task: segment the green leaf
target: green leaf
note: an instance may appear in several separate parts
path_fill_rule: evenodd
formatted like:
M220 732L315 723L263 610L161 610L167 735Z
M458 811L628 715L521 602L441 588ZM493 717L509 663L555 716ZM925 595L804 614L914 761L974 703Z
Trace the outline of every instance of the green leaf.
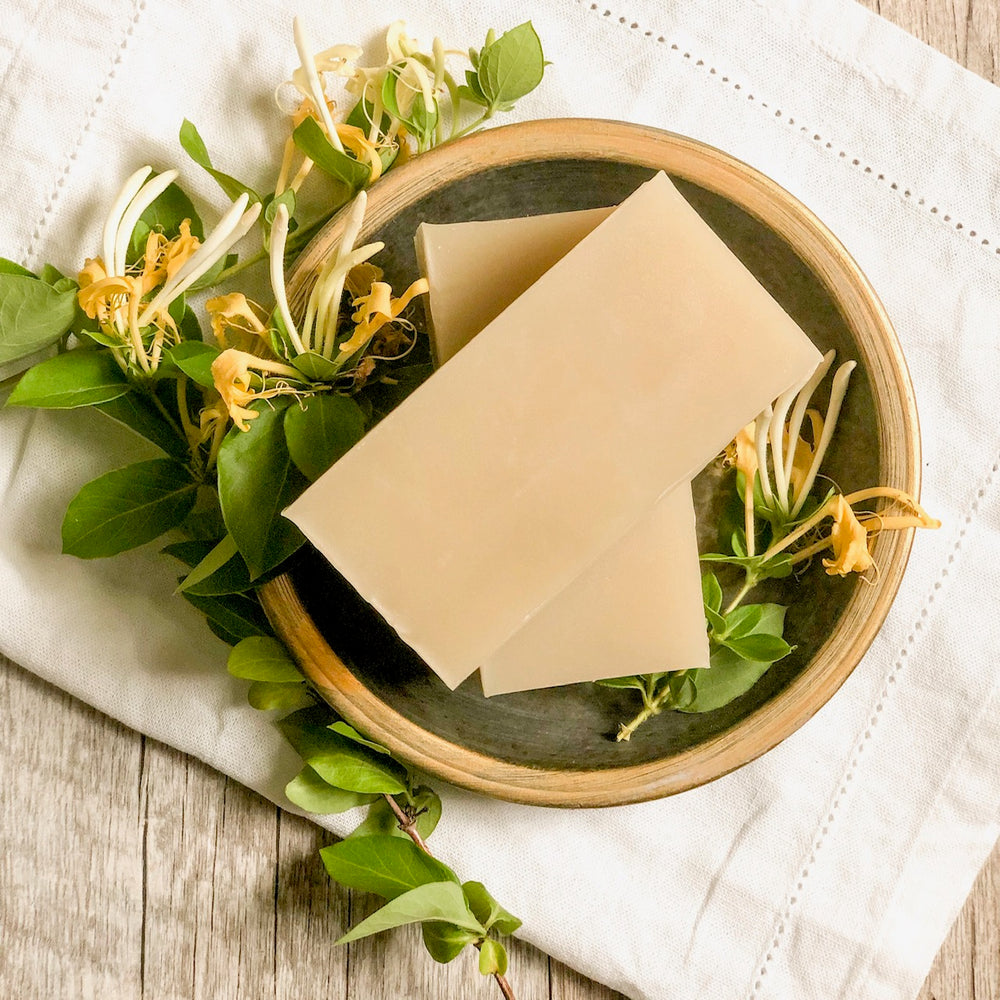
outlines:
M391 752L383 746L365 738L355 729L347 723L341 720L339 720L327 727L332 731L337 733L353 741L370 748L379 753L391 756Z
M393 899L340 938L336 943L343 944L386 930L404 925L429 921L443 921L479 934L484 933L481 927L469 911L460 887L453 882L447 881L421 885ZM361 840L351 843L365 843Z
M62 354L34 366L25 373L9 398L8 405L14 405L51 408L71 408L108 402L129 392L129 385L110 353L103 351L77 350Z
M5 274L12 274L31 278L37 280L37 276L31 271L19 264L6 258L0 257L0 275Z
M168 555L179 560L191 569L202 560L214 546L213 542L200 539L188 539L183 541L168 544L161 549L161 554Z
M501 943L491 938L485 938L480 946L479 961L479 969L482 975L486 976L496 974L503 975L507 972L508 962L507 952Z
M369 180L371 172L370 167L354 159L345 153L338 150L332 145L319 123L313 117L307 117L293 131L293 140L296 146L322 170L335 179L342 182L354 192L365 186Z
M239 642L241 637L230 632L224 628L217 622L208 617L206 624L210 631L226 644L234 646Z
M247 694L248 703L255 709L261 711L279 710L285 712L292 712L315 704L315 700L306 682L301 682L296 684L255 681L250 684Z
M646 688L645 682L641 676L626 676L624 677L602 679L595 682L598 685L609 688L622 689L633 689L645 692Z
M417 813L415 823L417 831L424 840L430 837L439 822L442 812L442 804L439 796L430 786L418 786L413 793L413 807Z
M263 636L251 636L241 641L230 653L227 664L228 671L231 675L248 680L281 683L296 683L302 681L303 675L281 642L273 637Z
M214 574L238 554L235 543L227 533L204 557L192 570L178 587L178 591L185 591L190 590Z
M273 631L257 598L242 594L226 595L223 599L182 592L181 596L209 619L210 627L212 623L227 634L225 640L234 646L241 640L251 636L273 635Z
M740 638L728 638L724 640L724 644L739 656L747 660L769 662L774 662L786 656L792 651L792 647L780 637L763 634L751 634Z
M0 366L34 354L55 343L70 329L76 317L77 294L73 290L56 291L53 287L31 275L5 271L0 273Z
M64 287L70 287L63 283L69 281L78 291L78 286L64 275L60 270L50 263L45 263L39 275L39 280L54 287L58 285Z
M720 708L749 691L771 665L771 661L753 661L742 658L724 646L713 646L711 653L711 668L686 671L694 682L696 694L691 702L673 706L680 711L690 713L708 712ZM764 604L761 619L757 626L760 633L780 636L784 628L785 607L774 604Z
M353 808L365 805L373 800L375 796L332 787L321 778L314 769L306 765L300 773L286 785L285 793L289 800L307 812L324 815L343 812Z
M450 924L438 921L423 923L421 927L423 942L427 951L436 962L443 964L449 963L456 958L467 945L479 939L480 935L472 931Z
M110 472L85 485L69 505L62 526L63 552L83 558L93 558L110 556L146 543L181 523L193 507L196 496L197 484L186 467L173 459L163 458L139 463Z
M213 286L218 282L220 274L225 270L231 267L238 261L239 257L238 253L228 253L219 259L200 277L189 286L188 292L193 293ZM197 316L192 312L186 312L181 331L184 339L201 339L200 325L197 336L192 337L188 331L192 329L194 325L189 318L194 316L194 322L197 323Z
M408 838L384 835L375 835L347 839L322 849L320 853L331 878L348 888L374 893L391 900L403 895L421 885L448 882L462 895L457 877L450 868L420 849ZM465 911L469 910L463 896L461 905Z
M484 47L481 53L477 76L481 91L492 105L510 104L529 93L538 86L542 79L545 63L542 46L530 20L506 32L492 43Z
M725 621L724 617L714 611L706 605L704 609L705 614L710 630L713 635L720 635L725 633Z
M720 611L722 603L723 595L722 589L715 575L711 573L706 573L702 575L702 587L703 601L706 608L716 613Z
M304 535L280 513L302 492L306 484L291 460L285 440L283 426L288 400L279 396L270 407L266 402L253 404L259 415L249 422L249 430L242 431L235 427L229 431L219 451L218 462L218 478L221 506L227 529L234 539L254 579L280 564L304 543Z
M182 147L194 161L212 176L231 200L236 201L244 192L249 196L249 204L261 201L260 196L249 186L227 174L214 168L204 143L197 129L189 120L185 119L182 124L179 135L179 140Z
M220 353L219 349L196 339L185 340L171 348L166 354L175 365L190 378L199 385L205 388L213 388L215 383L211 371L211 365Z
M307 378L312 381L331 381L338 376L340 369L332 361L313 351L309 351L296 355L290 363Z
M406 770L392 759L331 731L317 720L317 713L307 710L282 719L278 727L306 763L311 764L324 780L334 786L361 792L399 794L406 790Z
M284 431L289 453L297 468L312 482L317 479L363 437L365 428L364 416L360 408L351 398L332 393L325 393L304 399L300 407L289 409L284 422Z
M125 426L140 436L156 445L169 455L178 459L187 459L189 452L187 442L175 431L148 397L137 391L132 390L109 401L95 405L95 409L116 422Z
M155 229L172 239L180 234L181 223L187 219L190 223L190 233L200 240L204 240L204 229L202 221L189 197L176 183L171 183L142 213L140 220L146 228L146 232ZM140 252L144 252L145 239L144 238Z
M478 921L488 930L494 928L502 934L512 934L520 927L522 922L499 904L482 883L475 881L469 881L462 884L463 890L472 912Z
M763 605L757 604L738 607L724 617L726 640L747 636L757 628L763 613Z
M287 211L290 221L294 216L296 204L295 193L291 188L284 190L278 197L270 197L264 212L264 222L269 226L273 223L274 217L279 206L284 205Z

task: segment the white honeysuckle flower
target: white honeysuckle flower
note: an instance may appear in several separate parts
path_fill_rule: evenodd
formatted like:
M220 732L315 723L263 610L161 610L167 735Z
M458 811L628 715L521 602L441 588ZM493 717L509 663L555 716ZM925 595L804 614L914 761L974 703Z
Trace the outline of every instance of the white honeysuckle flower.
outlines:
M311 49L311 44L303 22L296 16L293 21L293 31L296 48L301 62L301 71L306 81L309 95L326 128L329 140L333 146L341 152L344 151L328 106L326 96L317 71L316 61Z
M286 205L282 203L276 209L270 233L269 273L272 290L275 297L276 306L283 325L297 353L304 353L305 349L291 315L288 304L284 278L284 255L289 225L289 213Z

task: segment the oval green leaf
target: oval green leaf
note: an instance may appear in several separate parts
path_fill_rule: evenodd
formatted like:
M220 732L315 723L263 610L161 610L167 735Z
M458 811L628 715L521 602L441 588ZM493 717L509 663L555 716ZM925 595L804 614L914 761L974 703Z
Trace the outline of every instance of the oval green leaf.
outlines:
M252 636L241 641L230 653L227 664L228 671L231 675L248 680L281 683L295 683L303 680L303 675L291 658L283 644L273 637L261 636Z
M220 353L219 349L196 339L187 339L176 345L166 353L176 366L197 384L205 388L214 388L214 380L211 370L211 366Z
M129 391L129 384L111 354L103 350L75 350L57 356L34 366L25 373L9 398L8 405L14 405L47 408L72 408L103 403L116 399Z
M452 883L461 896L462 891L457 878L450 868L417 847L411 840L388 835L374 835L347 839L324 848L320 852L329 875L337 882L349 888L376 894L391 900L424 884L446 882ZM463 896L462 908L467 911L468 907Z
M31 355L54 343L69 330L76 316L76 293L72 290L57 291L50 285L28 274L5 271L0 273L0 364L6 364Z
M433 921L443 921L480 935L485 932L469 911L460 887L452 882L435 882L419 886L395 898L340 938L336 943L343 944L386 930L409 924Z
M260 711L272 711L291 712L314 704L315 700L307 684L302 682L296 684L255 681L250 684L247 693L247 700L251 707Z
M304 537L292 523L281 516L281 512L298 496L307 484L292 462L286 443L283 426L288 400L280 397L272 401L273 407L263 403L253 404L258 416L249 422L249 430L230 429L221 447L218 459L218 477L220 501L225 522L254 579L278 565L302 545Z
M110 472L85 485L69 505L62 526L63 552L83 558L94 558L110 556L146 543L180 524L192 509L196 498L197 484L186 467L173 459L155 459Z
M284 427L288 450L295 465L311 482L317 479L363 437L366 423L361 409L351 398L333 393L324 393L303 400L300 407L290 408L286 415Z
M374 796L332 787L324 781L308 764L294 779L286 785L285 793L290 801L305 811L320 815L324 815L343 812L373 801Z
M424 946L433 959L438 963L447 964L456 958L467 945L477 940L481 936L474 932L445 922L423 922L421 929Z
M534 90L542 80L545 62L540 40L530 21L509 30L482 50L477 73L480 89L492 105L508 105Z

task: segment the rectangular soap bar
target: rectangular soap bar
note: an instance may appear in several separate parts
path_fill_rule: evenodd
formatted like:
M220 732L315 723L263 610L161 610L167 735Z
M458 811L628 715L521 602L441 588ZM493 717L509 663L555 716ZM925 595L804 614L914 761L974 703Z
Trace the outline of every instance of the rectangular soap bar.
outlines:
M431 290L425 304L432 357L436 366L442 365L476 335L612 212L612 207L493 221L419 225L414 245L421 274L427 278Z
M656 502L651 512L550 601L480 666L482 688L489 695L595 680L614 675L708 666L709 652L703 610L695 515L689 483L684 483ZM418 263L430 286L425 303L432 354L442 365L609 215L611 208L479 222L419 226L415 240Z
M287 512L319 549L447 684L455 686L497 650L541 608L626 534L669 489L690 480L761 408L812 372L821 357L802 332L661 173L647 182L336 463Z
M694 507L689 483L682 483L659 500L642 520L538 611L480 666L483 693L489 695L588 681L627 674L641 674L709 666L709 652L703 604Z

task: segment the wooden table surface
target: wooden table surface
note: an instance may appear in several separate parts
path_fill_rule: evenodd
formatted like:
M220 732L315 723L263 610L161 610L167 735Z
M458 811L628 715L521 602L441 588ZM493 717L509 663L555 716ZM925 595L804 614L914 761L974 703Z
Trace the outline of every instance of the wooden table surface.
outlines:
M343 891L326 879L317 851L332 838L309 822L286 813L199 762L125 728L0 658L0 699L6 718L0 742L4 765L0 817L6 848L0 872L0 996L14 998L218 998L303 997L312 1000L429 1000L500 996L491 980L483 980L469 955L443 967L428 959L413 928L335 949L330 942L372 908L372 899ZM998 844L942 949L921 994L921 1000L1000 1000L1000 848ZM987 79L1000 83L1000 2L996 0L863 0L864 4ZM521 1000L607 1000L618 996L521 943L512 943L510 976Z

